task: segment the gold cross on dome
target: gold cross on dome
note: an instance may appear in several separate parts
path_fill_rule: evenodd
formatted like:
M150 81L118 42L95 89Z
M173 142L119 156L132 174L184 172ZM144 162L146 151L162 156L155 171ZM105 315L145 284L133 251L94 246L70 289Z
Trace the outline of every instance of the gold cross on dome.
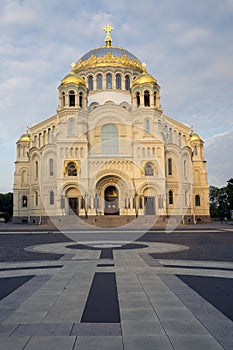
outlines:
M106 33L108 36L111 32L111 31L115 30L114 29L111 25L107 24L103 29Z
M114 30L114 29L111 25L107 24L103 29L106 33L106 35L105 42L107 47L110 47L111 45L112 39L110 35L110 32Z

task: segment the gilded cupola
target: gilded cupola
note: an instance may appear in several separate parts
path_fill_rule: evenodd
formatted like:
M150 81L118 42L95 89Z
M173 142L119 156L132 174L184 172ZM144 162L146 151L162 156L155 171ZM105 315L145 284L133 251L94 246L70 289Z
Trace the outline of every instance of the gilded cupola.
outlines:
M77 85L81 85L86 86L85 80L81 78L81 77L76 74L72 72L71 73L64 77L61 82L62 85L66 85L72 83Z
M19 142L30 142L31 140L31 136L28 131L28 128L26 132L26 133L21 136L19 140Z
M190 134L190 141L192 142L196 141L200 142L204 142L203 141L200 136L196 133L193 132L193 129Z
M139 74L143 72L143 68L142 64L138 58L126 49L116 46L112 46L112 39L109 33L114 29L110 25L106 25L102 30L106 31L105 46L101 46L93 49L84 54L73 67L73 71L76 73L79 73L85 70L89 69L105 67L119 67L128 68L134 70L139 73Z

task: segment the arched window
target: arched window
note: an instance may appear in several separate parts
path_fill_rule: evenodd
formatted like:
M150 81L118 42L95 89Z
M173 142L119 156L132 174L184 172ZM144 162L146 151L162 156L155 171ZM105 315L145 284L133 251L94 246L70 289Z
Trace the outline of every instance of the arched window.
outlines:
M140 92L137 92L136 95L136 99L137 107L141 106L140 105Z
M102 89L102 74L98 74L97 77L97 89L100 90Z
M62 92L61 97L62 95L62 107L65 107L65 92Z
M146 119L145 124L145 130L148 135L150 132L150 120L148 119Z
M79 92L79 107L82 108L83 106L83 93L81 92Z
M152 163L146 163L145 167L144 168L144 172L145 176L154 176L154 169Z
M107 73L106 78L106 88L108 89L112 89L112 74L111 73Z
M50 171L49 169L50 176L53 176L54 174L54 163L53 159L50 159L49 162L49 167Z
M170 157L168 160L168 175L172 175L172 160Z
M41 133L39 133L39 141L38 139L39 143L39 149L42 145L42 141L41 143L42 137Z
M38 206L39 202L39 193L37 192L35 192L35 206Z
M48 143L51 143L51 130L52 129L48 128ZM44 134L45 136L45 133Z
M89 91L93 90L93 77L91 74L88 78L88 87Z
M146 107L150 107L150 95L149 91L145 91L144 94L144 106Z
M200 206L200 195L196 195L195 198L195 206Z
M37 160L35 163L35 177L38 178L39 174L39 164Z
M194 145L194 155L197 155L197 145Z
M27 207L27 196L23 196L22 199L22 207L25 207L23 208Z
M105 125L102 129L102 150L104 154L117 154L118 152L118 130L116 126L112 124L107 124L109 125Z
M173 204L173 191L171 190L169 190L169 204Z
M157 105L157 101L156 103L157 98L157 94L155 90L154 95L154 105L156 108Z
M129 91L130 89L130 79L129 75L126 75L125 78L125 90Z
M69 120L69 126L68 131L69 135L74 135L74 119L72 118L70 119Z
M68 164L67 169L67 175L70 176L77 176L77 169L75 163L72 162Z
M50 205L54 205L54 192L52 191L50 191Z
M116 89L122 90L121 89L121 75L120 74L116 74Z
M70 92L69 90L69 105L70 107L74 107L75 105L75 93L72 89Z

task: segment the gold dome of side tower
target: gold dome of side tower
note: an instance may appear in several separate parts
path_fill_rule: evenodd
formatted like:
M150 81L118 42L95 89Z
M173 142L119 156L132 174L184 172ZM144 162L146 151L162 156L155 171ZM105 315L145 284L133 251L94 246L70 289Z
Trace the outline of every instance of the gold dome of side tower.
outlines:
M61 81L61 83L58 88L59 92L59 104L58 109L65 108L86 108L87 102L87 88L85 80L74 72L72 68L70 73L64 77ZM71 64L71 65L73 69L74 64Z
M143 70L144 71L140 74L133 80L131 89L131 93L133 97L133 105L137 108L142 106L143 107L148 107L155 108L161 111L162 111L160 104L160 88L155 78L147 72L145 63L142 64Z
M62 85L68 85L66 84L72 83L74 84L86 86L85 80L80 77L76 74L71 71L71 73L64 77L61 82Z
M143 71L140 75L137 76L133 82L132 86L145 84L146 83L153 84L157 84L157 80L151 75L147 72L146 68L146 64L144 63L142 63Z
M27 127L26 133L21 136L19 140L19 142L30 142L31 140L31 136L28 131L28 129Z
M203 141L200 136L196 133L195 134L193 130L191 130L190 137L190 141L192 142L196 141L203 142Z

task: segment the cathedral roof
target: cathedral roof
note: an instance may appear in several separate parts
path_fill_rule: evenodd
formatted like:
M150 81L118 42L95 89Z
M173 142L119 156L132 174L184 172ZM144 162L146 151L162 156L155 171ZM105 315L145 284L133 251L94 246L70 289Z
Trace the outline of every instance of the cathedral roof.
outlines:
M105 46L101 46L93 49L88 52L81 57L73 68L74 71L78 73L83 69L87 69L99 67L122 67L136 69L140 74L143 70L142 64L137 57L127 50L123 48L115 46L111 46L109 47Z
M120 47L114 46L109 47L103 46L99 47L98 47L91 50L82 56L80 60L84 61L89 59L92 55L95 55L97 57L104 57L108 54L110 54L115 57L122 57L124 54L128 59L133 60L137 60L139 61L137 57L127 50Z
M111 45L112 40L110 36L110 32L114 29L109 25L108 25L103 28L107 34L105 40L106 45L102 46L92 49L86 53L79 59L77 63L73 65L73 72L78 73L84 69L89 69L99 67L120 67L136 69L139 73L143 73L143 65L137 57L127 50L123 48Z

